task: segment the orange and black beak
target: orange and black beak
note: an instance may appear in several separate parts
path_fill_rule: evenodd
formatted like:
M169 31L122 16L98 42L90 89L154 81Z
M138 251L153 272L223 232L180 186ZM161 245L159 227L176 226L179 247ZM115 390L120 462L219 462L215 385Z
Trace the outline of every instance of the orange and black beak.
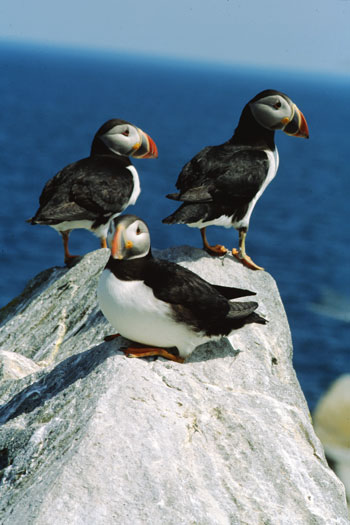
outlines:
M133 244L131 241L128 241L125 235L125 226L121 224L117 226L117 227L112 238L111 247L111 253L113 258L116 259L122 260L125 256L129 249L132 248Z
M286 134L298 137L309 138L309 132L307 123L305 118L302 112L298 108L294 103L293 107L294 111L292 117L288 120L286 126L282 129Z
M144 132L138 127L138 131L140 136L140 142L134 146L134 150L131 154L132 157L137 158L158 158L158 150L156 145L152 138L148 134Z

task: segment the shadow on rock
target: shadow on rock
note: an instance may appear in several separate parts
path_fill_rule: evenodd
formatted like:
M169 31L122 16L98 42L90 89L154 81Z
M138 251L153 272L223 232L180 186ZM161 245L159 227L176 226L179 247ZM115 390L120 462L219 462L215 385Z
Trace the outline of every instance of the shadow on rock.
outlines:
M52 398L78 380L84 378L109 357L115 355L119 348L114 344L103 343L86 351L68 358L61 362L50 372L41 377L40 379L17 394L8 402L0 408L0 424L4 424L9 420L15 418L24 413L30 413L38 407L43 405L46 401Z
M195 349L193 353L189 356L185 363L191 363L211 360L228 357L228 356L236 358L241 351L240 349L234 349L227 338L223 338L218 341L213 341L202 345Z

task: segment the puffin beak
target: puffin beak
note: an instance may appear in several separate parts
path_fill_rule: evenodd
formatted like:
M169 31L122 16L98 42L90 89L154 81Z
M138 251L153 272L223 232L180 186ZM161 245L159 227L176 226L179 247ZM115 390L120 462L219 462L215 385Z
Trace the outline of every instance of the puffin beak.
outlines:
M122 238L124 227L120 225L119 225L116 230L113 236L111 246L111 253L113 258L117 259L121 259L123 258L121 246L122 247L123 236Z
M111 253L113 258L116 259L122 260L125 256L128 250L133 246L132 242L127 240L125 236L125 228L123 225L119 225L116 230L113 236L111 246Z
M156 145L152 138L148 134L144 132L139 128L138 129L141 141L134 146L134 150L131 154L132 157L137 158L158 158L158 150Z
M305 118L302 112L298 108L295 104L293 105L294 112L291 118L286 125L283 130L286 134L298 137L309 138L309 132L307 123Z

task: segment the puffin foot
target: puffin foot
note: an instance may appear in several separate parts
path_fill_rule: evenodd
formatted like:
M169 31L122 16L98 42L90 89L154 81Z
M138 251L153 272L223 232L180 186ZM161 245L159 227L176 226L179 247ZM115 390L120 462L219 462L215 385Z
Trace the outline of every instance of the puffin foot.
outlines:
M237 258L242 264L251 269L256 270L264 270L264 268L259 266L253 262L251 258L247 255L242 255L241 252L234 248L232 251L233 256Z
M113 340L118 337L120 337L120 335L121 334L118 333L114 334L108 335L104 337L104 341L108 342L109 341Z
M160 356L173 361L180 363L184 363L184 358L175 355L162 348L140 347L130 347L126 349L121 349L127 357L134 358L146 357L151 356Z
M209 245L204 247L205 251L209 254L213 256L222 256L226 254L228 250L227 249L225 246L221 245L217 244L219 245L211 246Z

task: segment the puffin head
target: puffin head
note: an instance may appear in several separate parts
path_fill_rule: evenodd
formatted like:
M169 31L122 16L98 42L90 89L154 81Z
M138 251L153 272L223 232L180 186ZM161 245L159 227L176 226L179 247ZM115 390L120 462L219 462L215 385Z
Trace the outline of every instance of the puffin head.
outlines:
M122 215L112 220L109 227L108 240L111 250L111 254L114 259L125 260L140 258L146 256L150 251L150 236L148 228L144 221L134 215Z
M278 91L272 90L265 90L255 96L248 104L249 107L256 121L263 127L272 131L280 129L289 135L306 138L309 138L308 126L305 118L303 114L288 96Z
M126 121L121 119L111 119L102 125L95 135L92 147L92 151L98 151L102 143L107 149L115 154L125 156L131 156L135 158L158 158L158 153L157 146L151 137L141 129Z

